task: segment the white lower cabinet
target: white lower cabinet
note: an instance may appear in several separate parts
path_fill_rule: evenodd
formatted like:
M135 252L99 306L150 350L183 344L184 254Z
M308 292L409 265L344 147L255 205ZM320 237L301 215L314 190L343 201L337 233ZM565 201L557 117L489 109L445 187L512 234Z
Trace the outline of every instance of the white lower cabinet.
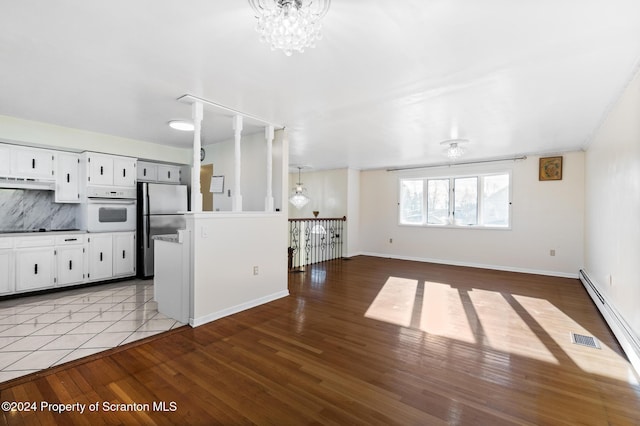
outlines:
M85 279L84 264L85 252L84 247L80 246L70 246L56 249L57 277L57 286L63 286L82 283Z
M127 232L66 234L48 233L43 236L0 237L0 296L75 285L90 282L126 277L135 275L135 231Z
M92 281L111 278L113 275L113 253L112 234L108 233L102 234L91 234L88 239L89 243L89 274L88 278Z
M55 283L54 269L55 265L54 261L55 257L53 246L47 247L18 249L15 254L16 260L16 291L27 291L44 289L53 287Z
M113 275L116 276L130 275L135 273L135 233L113 233Z
M89 239L89 281L101 280L118 277L135 275L135 232L115 232L109 233L90 234Z
M55 242L56 252L56 286L64 286L83 283L87 276L85 235L65 235L57 237Z
M13 293L15 288L13 270L14 270L13 265L14 261L13 256L13 249L0 249L0 295L3 295Z

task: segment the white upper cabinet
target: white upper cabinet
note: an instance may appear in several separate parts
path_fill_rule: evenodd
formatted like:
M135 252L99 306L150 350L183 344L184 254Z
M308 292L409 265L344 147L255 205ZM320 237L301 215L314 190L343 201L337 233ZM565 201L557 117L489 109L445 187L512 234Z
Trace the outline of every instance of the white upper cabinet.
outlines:
M0 145L0 175L4 177L10 177L53 181L55 177L54 166L54 162L55 158L54 151L42 149L25 147L12 145Z
M87 183L93 185L113 185L113 158L109 156L97 154L89 154L86 156L87 178L88 176Z
M137 177L138 181L146 182L165 183L170 183L179 184L181 181L181 166L176 165L155 163L143 161L138 161L137 168Z
M137 159L129 157L125 157L96 153L86 152L82 154L83 158L84 167L86 167L87 185L98 185L128 187L135 187L136 183L136 167Z
M136 166L137 160L132 158L123 157L121 158L114 158L114 171L113 184L116 186L120 186L135 187L136 183Z
M76 154L59 152L56 157L56 175L55 198L55 202L62 203L80 203L79 170L80 155Z
M180 183L180 167L172 165L158 164L157 168L158 170L158 177L157 182L173 183Z
M138 161L137 166L137 177L138 181L149 182L156 182L157 180L158 169L157 164L142 161Z

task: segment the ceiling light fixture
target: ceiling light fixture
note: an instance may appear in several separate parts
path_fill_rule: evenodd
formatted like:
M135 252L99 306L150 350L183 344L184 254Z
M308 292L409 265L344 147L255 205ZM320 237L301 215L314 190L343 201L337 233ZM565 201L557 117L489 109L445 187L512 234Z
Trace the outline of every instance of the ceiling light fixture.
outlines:
M459 145L470 142L466 139L451 139L439 143L442 145L448 145L446 152L447 157L451 160L454 161L461 157L466 151Z
M322 39L321 26L321 20L328 11L331 0L247 0L257 14L257 21L256 30L260 35L260 41L270 44L272 50L281 49L288 56L292 55L293 51L304 52L304 48L315 47L315 41Z
M289 202L294 205L298 209L300 209L306 205L311 199L306 195L307 190L304 187L301 181L300 175L300 171L302 167L298 166L298 170L299 174L298 182L295 187L292 191L291 195L289 198Z
M168 122L169 126L174 129L184 131L193 131L194 129L194 125L192 122L181 120L172 120Z

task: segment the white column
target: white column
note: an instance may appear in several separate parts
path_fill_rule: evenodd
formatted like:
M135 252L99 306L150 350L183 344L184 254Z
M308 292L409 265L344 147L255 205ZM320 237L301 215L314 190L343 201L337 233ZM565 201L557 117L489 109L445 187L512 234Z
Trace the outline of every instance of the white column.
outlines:
M232 212L242 212L241 179L241 134L243 126L243 119L241 115L235 115L233 121L233 125L235 141L234 166L234 185L232 197Z
M289 192L289 141L287 129L277 130L281 138L281 145L280 147L282 159L281 170L277 173L281 176L279 181L281 198L281 211L285 219L288 218L288 211L290 203L288 202Z
M269 125L265 127L265 136L267 144L267 150L266 157L267 155L266 179L267 187L266 187L265 210L267 212L274 212L274 202L272 186L273 186L273 176L272 172L273 164L273 149L274 129L274 125Z
M202 212L202 197L200 183L200 161L201 139L201 125L203 117L203 105L199 102L194 102L192 105L192 116L194 125L193 144L193 152L191 178L191 201L190 212Z

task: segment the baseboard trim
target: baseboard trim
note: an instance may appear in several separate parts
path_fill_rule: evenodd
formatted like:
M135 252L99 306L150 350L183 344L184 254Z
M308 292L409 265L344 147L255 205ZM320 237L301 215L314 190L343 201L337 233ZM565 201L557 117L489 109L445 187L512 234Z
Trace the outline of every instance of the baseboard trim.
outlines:
M266 303L285 297L289 296L289 290L284 290L279 292L255 299L224 309L196 318L190 318L189 323L193 328L216 320L242 311L253 308Z
M580 269L580 280L615 336L637 373L640 374L640 338L633 332L631 328L620 314L615 306L608 301L606 297L600 290L601 286L598 283L591 279L586 271Z
M362 252L361 255L412 261L467 267L486 269L523 273L568 278L579 279L579 273L569 273L558 271L551 271L523 268L519 268L500 265L481 264L440 259L416 257L395 255L370 252Z

